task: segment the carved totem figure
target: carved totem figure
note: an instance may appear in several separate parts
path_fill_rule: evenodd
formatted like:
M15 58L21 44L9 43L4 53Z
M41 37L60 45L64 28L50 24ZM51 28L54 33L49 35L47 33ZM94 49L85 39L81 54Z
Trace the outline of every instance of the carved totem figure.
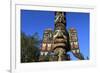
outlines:
M57 54L59 62L61 60L65 60L66 59L67 61L66 52L69 50L68 40L69 42L68 37L68 33L66 29L66 22L65 13L63 12L55 12L55 26L53 36L53 49L55 53L58 53L58 56ZM65 55L66 58L63 58ZM62 57L62 56L63 56L63 57Z
M81 60L84 60L84 58L80 52L78 40L77 32L75 28L70 28L69 30L69 34L70 46L71 51L75 57L76 57Z
M49 28L44 31L42 45L40 55L39 61L61 61L70 60L70 56L69 56L68 52L72 52L74 56L78 58L80 60L84 60L84 58L80 52L78 41L77 32L74 28L70 28L68 32L66 26L66 19L65 12L55 12L55 24L54 31L51 31L53 30Z
M52 39L53 35L51 34L53 34L52 29L48 28L44 31L43 38L41 48L40 57L40 61L44 61L47 60L46 57L52 49Z

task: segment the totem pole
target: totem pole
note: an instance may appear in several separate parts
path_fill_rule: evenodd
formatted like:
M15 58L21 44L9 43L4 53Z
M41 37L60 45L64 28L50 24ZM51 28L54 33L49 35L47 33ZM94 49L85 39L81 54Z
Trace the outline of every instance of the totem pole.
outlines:
M68 59L66 55L67 53L65 52L69 51L69 44L68 46L69 42L68 38L69 39L68 33L66 29L66 22L65 13L63 12L55 12L55 26L53 36L53 49L55 54L58 58L58 61L65 60L67 60Z
M80 52L78 40L77 32L75 28L70 28L69 31L69 37L70 45L70 49L74 56L78 58L80 60L84 60L84 58Z
M53 33L51 28L46 28L48 29L45 29L43 36L42 44L41 45L41 49L39 61L49 61L48 57L49 53L52 49L52 40L53 34L52 36Z
M84 58L80 52L78 40L77 32L74 28L70 28L68 32L66 26L66 17L64 12L55 12L55 25L53 37L53 48L54 52L58 57L58 61L65 60L70 60L70 56L66 53L68 52L72 52L74 56L78 58L80 60L84 60Z
M44 32L43 37L41 48L39 61L62 61L71 60L70 58L70 54L69 56L68 52L72 52L74 56L78 58L80 60L84 60L84 58L80 52L79 46L77 33L76 29L72 28L69 29L69 31L67 31L66 20L65 12L55 12L55 19L54 26L55 26L53 31L51 28L47 28Z

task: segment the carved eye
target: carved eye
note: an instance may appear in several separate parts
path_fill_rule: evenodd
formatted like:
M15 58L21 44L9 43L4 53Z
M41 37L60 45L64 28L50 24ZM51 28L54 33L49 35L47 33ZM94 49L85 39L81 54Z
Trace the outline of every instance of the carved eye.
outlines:
M71 42L71 47L73 44L73 42Z
M74 48L78 48L78 42L74 42Z
M48 46L47 50L50 50L51 48L51 44L48 44Z
M76 53L76 51L74 50L71 51L74 53Z
M46 44L42 44L42 47L46 47Z
M75 45L78 45L78 42L74 42Z
M79 49L75 50L77 51L78 54L80 50Z
M48 44L48 47L51 47L51 44Z

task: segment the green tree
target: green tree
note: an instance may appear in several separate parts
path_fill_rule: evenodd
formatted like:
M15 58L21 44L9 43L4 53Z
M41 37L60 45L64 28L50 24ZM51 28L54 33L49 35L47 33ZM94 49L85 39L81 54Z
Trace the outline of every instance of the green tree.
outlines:
M39 33L35 33L31 36L28 36L24 33L22 31L21 36L21 62L32 62L36 61L37 63L38 59L40 50L39 51L40 41L38 34Z

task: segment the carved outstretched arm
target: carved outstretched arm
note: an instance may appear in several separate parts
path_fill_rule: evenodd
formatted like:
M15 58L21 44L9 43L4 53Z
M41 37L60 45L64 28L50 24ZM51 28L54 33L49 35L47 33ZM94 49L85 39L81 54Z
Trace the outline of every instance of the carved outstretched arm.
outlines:
M84 58L82 54L80 53L79 49L74 49L76 50L71 50L74 56L80 60L84 60Z
M78 39L77 32L74 28L71 28L69 31L70 44L70 49L74 56L80 60L84 60L84 58L82 54L80 52Z

